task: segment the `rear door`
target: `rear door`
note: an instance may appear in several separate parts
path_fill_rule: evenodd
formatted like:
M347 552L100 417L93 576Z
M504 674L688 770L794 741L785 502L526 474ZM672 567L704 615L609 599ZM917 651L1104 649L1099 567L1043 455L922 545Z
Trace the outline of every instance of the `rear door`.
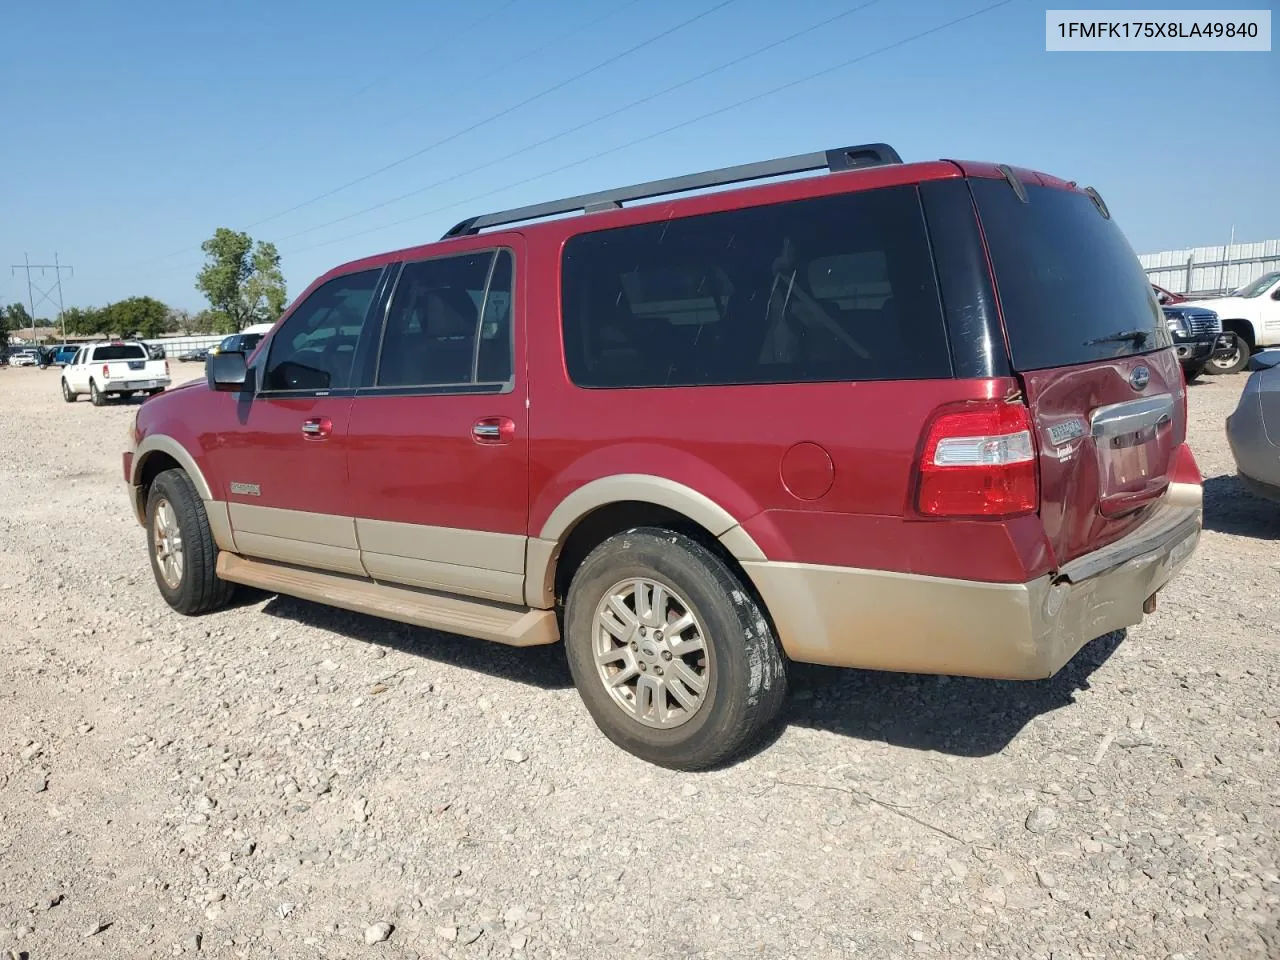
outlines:
M512 603L523 603L529 493L528 389L521 365L513 363L519 343L515 292L517 247L503 245L405 264L395 284L375 364L352 406L348 460L353 508L363 564L373 578Z
M1006 179L973 178L970 182L986 238L1013 368L1022 381L1039 435L1042 520L1059 565L1111 542L1141 522L1169 485L1177 448L1185 439L1185 386L1164 317L1136 257L1117 224L1088 195L1078 190L1024 181L1025 201Z

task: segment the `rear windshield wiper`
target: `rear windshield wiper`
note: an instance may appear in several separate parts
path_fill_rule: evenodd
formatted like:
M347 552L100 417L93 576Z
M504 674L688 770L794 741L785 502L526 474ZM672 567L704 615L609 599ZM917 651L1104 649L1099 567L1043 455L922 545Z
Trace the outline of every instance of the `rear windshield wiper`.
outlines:
M1107 343L1132 341L1136 347L1141 347L1151 335L1151 331L1135 329L1118 332L1095 338L1085 342L1084 346L1092 346Z

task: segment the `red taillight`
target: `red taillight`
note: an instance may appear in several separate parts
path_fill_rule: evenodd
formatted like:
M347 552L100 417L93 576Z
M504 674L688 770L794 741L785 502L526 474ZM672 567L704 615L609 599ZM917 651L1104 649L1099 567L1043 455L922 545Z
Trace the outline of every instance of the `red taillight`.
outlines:
M986 401L941 409L929 425L918 466L916 507L921 515L943 517L1002 518L1035 512L1039 506L1038 475L1034 434L1028 409L1021 403Z
M102 368L102 375L104 379L109 377L109 365L104 364Z
M164 362L164 367L165 375L168 376L170 372L169 365L167 359Z

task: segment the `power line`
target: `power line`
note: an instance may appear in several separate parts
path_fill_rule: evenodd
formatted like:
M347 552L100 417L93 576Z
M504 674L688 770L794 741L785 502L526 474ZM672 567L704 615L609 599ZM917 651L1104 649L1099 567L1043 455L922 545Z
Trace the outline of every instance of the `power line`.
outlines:
M424 58L450 46L456 45L460 37L483 25L521 0L509 0L507 2L484 15L450 32L447 39L415 55L414 62L419 62ZM192 251L190 246L185 247L136 263L134 267L141 267L160 262ZM401 68L397 68L376 78L357 90L337 99L343 101L349 100L367 91ZM525 59L529 54L507 61L497 69L479 79L486 79L496 75ZM325 101L312 119L329 115L334 101L330 99ZM630 0L612 13L590 23L597 23L633 4L636 0ZM578 27L565 33L562 38L571 36L584 27Z
M817 31L863 10L882 0L867 0L861 4L845 10L818 23L771 42L700 73L557 133L521 147L506 151L499 157L389 199L336 218L278 238L279 243L334 225L399 202L507 161L513 155L523 155L530 151L563 138L735 66L810 33Z
M459 33L467 33L497 17L501 13L522 0L508 0L498 7L455 31L451 31L446 39L424 51L415 54L413 64L421 63L424 58L455 44ZM404 64L381 74L343 99L348 100L357 98L388 78L403 69Z
M955 26L1013 2L1013 0L998 0L977 10L839 63L649 134L533 176L440 207L391 222L287 252L294 255L381 231L496 195L543 179L647 142L676 131L846 68Z
M24 253L24 264L11 264L11 276L21 269L25 270L30 308L32 341L35 339L36 310L46 302L52 304L56 296L59 321L62 325L63 340L65 341L65 323L63 319L64 312L61 279L61 271L65 270L73 274L74 270L73 266L60 264L57 252L53 264L30 264L28 255ZM54 270L54 282L46 288L42 287L32 279L31 271L39 269L43 278L48 270ZM38 292L41 296L38 300L34 297Z
M542 98L584 78L681 30L734 3L739 0L720 0L714 6L632 46L517 103L378 168L292 206L282 211L249 224L249 229L272 221L310 205L390 170L506 116Z

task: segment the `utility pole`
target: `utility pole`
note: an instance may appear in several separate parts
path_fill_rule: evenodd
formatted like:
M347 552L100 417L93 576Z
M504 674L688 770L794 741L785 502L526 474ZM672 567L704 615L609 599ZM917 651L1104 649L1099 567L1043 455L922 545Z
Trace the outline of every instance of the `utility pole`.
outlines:
M31 331L33 343L35 338L36 309L45 302L54 303L55 297L58 310L58 319L64 343L66 338L61 278L61 271L66 270L73 275L74 267L60 264L56 251L53 264L30 264L28 255L24 253L24 264L11 266L11 275L15 275L18 269L25 269L32 326ZM44 288L32 278L32 270L39 270L42 278L52 269L54 275L53 283ZM38 301L35 294L39 294Z

